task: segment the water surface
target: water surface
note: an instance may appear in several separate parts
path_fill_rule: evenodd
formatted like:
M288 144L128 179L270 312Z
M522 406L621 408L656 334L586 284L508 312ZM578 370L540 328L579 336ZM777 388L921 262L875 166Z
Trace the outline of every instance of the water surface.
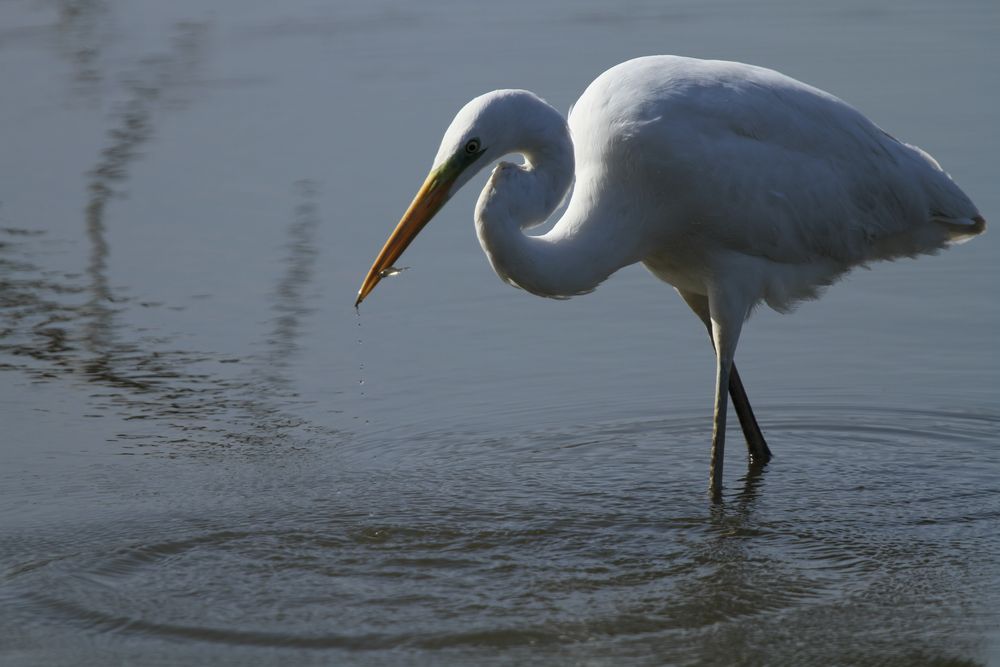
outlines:
M266 3L41 2L17 0L0 5L0 407L0 662L13 665L206 664L1000 664L1000 474L995 237L992 233L941 255L860 271L790 317L762 311L747 326L739 352L741 370L776 458L761 474L748 473L733 431L721 503L706 495L713 362L704 332L674 293L637 267L622 271L592 295L564 302L536 299L498 282L478 248L470 220L476 186L456 197L406 254L407 271L384 282L357 315L351 305L367 266L424 176L442 131L465 100L496 87L525 87L565 110L599 71L628 58L656 52L727 58L774 67L845 97L892 133L935 154L992 221L999 207L995 125L996 3L758 3L502 4Z

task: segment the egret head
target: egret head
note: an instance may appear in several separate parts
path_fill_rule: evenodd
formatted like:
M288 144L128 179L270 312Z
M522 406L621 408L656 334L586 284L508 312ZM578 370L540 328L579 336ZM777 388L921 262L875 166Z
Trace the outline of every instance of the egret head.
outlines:
M441 208L447 200L483 168L508 153L517 151L519 137L522 143L526 133L530 134L538 123L530 111L542 105L557 115L559 114L531 92L518 90L498 90L477 97L464 106L458 113L445 133L429 174L400 221L387 240L368 273L358 293L356 307L370 293L416 236Z

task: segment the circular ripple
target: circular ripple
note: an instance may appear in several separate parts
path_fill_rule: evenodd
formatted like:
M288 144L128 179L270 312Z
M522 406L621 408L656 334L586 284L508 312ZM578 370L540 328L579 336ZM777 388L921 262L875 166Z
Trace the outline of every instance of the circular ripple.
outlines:
M477 439L467 434L425 431L394 442L351 444L332 454L321 477L297 478L276 466L269 494L250 496L241 508L141 522L119 516L98 526L68 526L10 538L0 553L5 567L0 592L7 620L42 631L57 624L86 634L258 647L353 650L422 650L588 646L594 656L628 643L682 659L711 637L726 636L753 649L795 639L786 629L798 625L826 655L845 656L840 644L878 649L887 636L919 646L996 618L996 608L980 592L1000 580L995 558L1000 502L996 416L838 406L764 406L766 431L777 457L761 474L746 474L734 434L724 500L711 504L704 492L708 459L703 416L558 428ZM830 619L822 634L814 630L817 617Z

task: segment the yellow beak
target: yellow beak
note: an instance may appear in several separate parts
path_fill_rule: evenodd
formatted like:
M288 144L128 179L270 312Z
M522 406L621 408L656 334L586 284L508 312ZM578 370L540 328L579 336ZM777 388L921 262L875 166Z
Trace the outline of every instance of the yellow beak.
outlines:
M400 221L385 243L366 276L359 290L355 305L356 307L368 296L382 278L386 275L396 261L416 236L433 217L448 199L451 187L457 176L457 171L447 163L430 173Z

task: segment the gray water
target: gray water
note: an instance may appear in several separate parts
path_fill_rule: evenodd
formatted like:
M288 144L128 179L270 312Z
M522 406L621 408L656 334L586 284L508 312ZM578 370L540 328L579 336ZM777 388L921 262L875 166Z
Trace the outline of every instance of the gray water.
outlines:
M561 303L538 299L498 282L478 248L470 218L478 186L457 195L406 254L409 271L383 282L357 315L351 307L363 274L429 168L441 133L466 99L498 87L528 87L565 110L599 71L635 55L669 53L742 60L776 68L850 100L890 132L933 153L994 222L1000 210L997 119L1000 7L996 2L661 2L467 3L7 0L0 3L0 659L3 665L526 664L1000 664L1000 474L996 231L942 254L859 272L789 317L761 311L746 326L739 365L776 458L761 474L748 474L737 431L731 431L723 498L713 503L706 492L714 362L703 330L676 295L638 267L623 270L592 295Z

